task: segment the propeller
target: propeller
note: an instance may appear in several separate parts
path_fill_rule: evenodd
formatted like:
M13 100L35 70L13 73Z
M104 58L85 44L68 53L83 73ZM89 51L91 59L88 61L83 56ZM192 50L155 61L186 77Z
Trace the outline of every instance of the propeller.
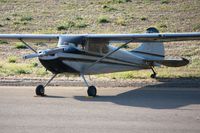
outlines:
M36 53L25 55L24 54L23 59L29 59L33 58L46 56L54 54L59 52L63 52L64 50L64 48L55 48L53 49L41 50Z
M65 51L65 48L61 47L56 48L52 49L49 49L37 51L28 44L22 39L19 39L21 42L25 44L28 48L34 52L34 53L26 55L23 56L23 59L29 59L39 57L51 55L56 53ZM59 38L60 43L63 43L62 37Z

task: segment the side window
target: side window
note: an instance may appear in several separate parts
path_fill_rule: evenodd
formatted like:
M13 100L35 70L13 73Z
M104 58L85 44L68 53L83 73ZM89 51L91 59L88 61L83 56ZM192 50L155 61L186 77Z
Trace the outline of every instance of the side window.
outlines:
M86 49L85 48L83 44L78 44L77 47L77 49L82 50Z
M102 50L101 50L103 54L107 54L109 51L108 45L103 45Z
M109 52L108 45L109 43L107 41L103 40L91 40L87 42L85 48L86 51L91 52L102 54L105 54Z

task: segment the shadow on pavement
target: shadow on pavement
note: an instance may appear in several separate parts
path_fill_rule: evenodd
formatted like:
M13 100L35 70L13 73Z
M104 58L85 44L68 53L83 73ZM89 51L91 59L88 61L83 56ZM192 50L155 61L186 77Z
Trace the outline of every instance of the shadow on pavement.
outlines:
M47 98L66 98L68 97L59 96L47 95L43 96L34 96L34 97Z
M92 102L111 102L120 105L136 107L140 107L158 109L171 109L180 107L192 104L200 104L200 88L187 88L177 87L179 88L171 87L165 87L169 85L168 84L167 82L163 83L164 84L151 85L143 87L129 91L116 95L108 96L98 96L94 98L89 99L83 96L75 96L74 98L81 101Z

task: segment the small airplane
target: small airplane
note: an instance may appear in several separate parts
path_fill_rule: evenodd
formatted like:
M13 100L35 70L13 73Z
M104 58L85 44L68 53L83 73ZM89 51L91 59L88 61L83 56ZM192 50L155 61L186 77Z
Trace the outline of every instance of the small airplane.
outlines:
M147 69L151 69L153 73L150 77L155 78L157 73L155 71L153 67L163 65L170 67L179 67L187 65L190 61L182 57L166 58L165 53L163 42L177 41L200 40L200 32L182 33L160 33L155 27L151 27L146 30L146 33L136 34L59 34L0 34L0 40L18 40L25 44L28 48L35 53L23 56L24 59L28 59L37 57L41 63L45 68L53 73L53 75L45 85L38 85L35 90L36 95L45 96L45 87L55 78L57 74L68 72L69 73L74 73L78 74L82 77L85 84L88 87L87 92L88 96L96 97L97 92L96 87L88 83L85 78L85 75L99 74L106 73L118 72L136 70ZM28 44L27 41L36 41L57 42L58 44L56 48L49 49L37 51ZM122 49L130 43L137 43L141 42L140 46L130 51ZM119 42L122 43L119 47L115 47L110 44Z

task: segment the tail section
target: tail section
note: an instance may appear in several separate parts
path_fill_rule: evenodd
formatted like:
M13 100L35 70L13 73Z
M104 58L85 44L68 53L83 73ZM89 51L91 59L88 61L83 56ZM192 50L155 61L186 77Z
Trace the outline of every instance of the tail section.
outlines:
M165 54L163 42L145 42L143 43L137 48L131 51L133 53L143 57L143 58L148 59L163 59ZM159 31L155 28L152 27L147 29L147 33L151 34L152 33L159 33Z
M143 58L144 58L144 61L150 65L148 66L155 66L164 65L170 67L178 67L187 65L190 62L187 59L178 57L169 57L171 58L165 57L165 53L164 46L163 42L146 42L144 43L143 43L137 48L131 51L134 54ZM158 33L159 31L155 28L152 27L147 29L147 33Z

